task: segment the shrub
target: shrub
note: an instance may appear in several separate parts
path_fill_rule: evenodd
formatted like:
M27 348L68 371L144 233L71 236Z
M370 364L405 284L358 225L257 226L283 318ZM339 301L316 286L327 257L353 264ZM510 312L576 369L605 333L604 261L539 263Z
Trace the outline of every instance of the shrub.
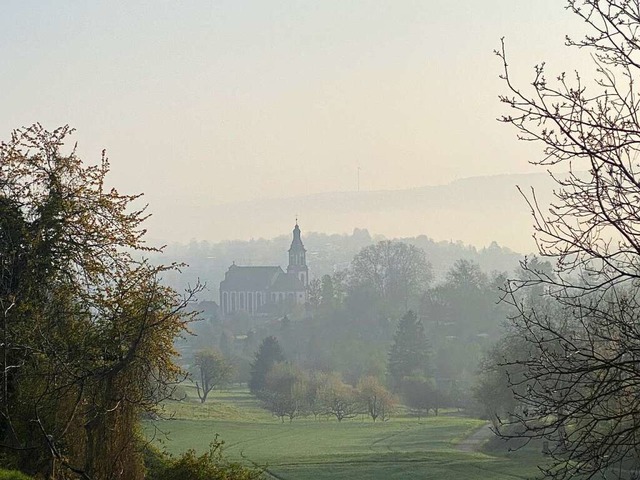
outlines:
M262 478L263 469L247 467L239 463L226 460L222 455L222 447L224 442L216 438L209 446L208 451L198 456L195 451L191 449L176 457L149 445L145 449L144 459L147 470L147 479L152 480L257 480Z
M20 472L13 470L4 470L0 469L0 480L31 480L31 478L24 474Z

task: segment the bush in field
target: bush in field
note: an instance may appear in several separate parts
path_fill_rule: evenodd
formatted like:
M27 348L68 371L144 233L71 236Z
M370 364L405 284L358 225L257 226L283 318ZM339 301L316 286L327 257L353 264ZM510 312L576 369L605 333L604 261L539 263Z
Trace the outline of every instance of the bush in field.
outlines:
M29 477L25 475L20 472L12 470L0 470L0 480L31 480L32 477Z
M249 468L239 463L226 460L222 455L223 441L216 439L211 443L208 451L198 456L193 449L188 450L177 458L150 445L145 446L144 459L147 470L146 479L151 480L258 480L263 478L263 470L256 468Z

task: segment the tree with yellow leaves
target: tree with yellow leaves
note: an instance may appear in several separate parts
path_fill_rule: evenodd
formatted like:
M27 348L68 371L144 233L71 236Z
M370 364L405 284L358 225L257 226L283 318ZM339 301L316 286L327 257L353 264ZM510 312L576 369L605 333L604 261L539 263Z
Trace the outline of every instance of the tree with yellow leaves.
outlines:
M183 374L173 362L173 340L193 317L184 310L196 290L180 295L160 283L162 273L177 266L154 266L139 258L146 252L157 250L144 244L145 208L134 207L141 195L124 195L105 185L109 164L104 152L99 165L87 166L76 155L75 148L65 153L65 142L73 130L67 126L48 132L38 124L14 131L9 140L0 144L0 455L25 472L54 478L115 479L142 479L144 468L137 447L136 429L141 413L152 410Z

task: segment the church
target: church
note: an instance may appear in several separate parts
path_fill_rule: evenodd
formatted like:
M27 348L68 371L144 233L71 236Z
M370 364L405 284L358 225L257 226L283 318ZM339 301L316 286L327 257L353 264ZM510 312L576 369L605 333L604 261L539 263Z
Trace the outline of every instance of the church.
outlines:
M291 245L288 251L289 255L289 262L286 273L280 266L240 266L232 264L225 274L225 278L220 284L220 291L221 313L225 316L242 311L252 316L268 315L285 307L305 304L307 300L308 270L306 263L306 251L302 242L300 229L296 221Z

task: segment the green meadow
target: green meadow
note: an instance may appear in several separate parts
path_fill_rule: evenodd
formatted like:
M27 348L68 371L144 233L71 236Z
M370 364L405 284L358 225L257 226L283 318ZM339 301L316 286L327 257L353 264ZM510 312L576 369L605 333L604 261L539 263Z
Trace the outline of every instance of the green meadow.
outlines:
M267 467L267 477L286 480L325 479L452 479L459 480L532 478L538 473L534 463L539 459L537 453L530 451L494 453L485 451L478 445L469 446L464 440L486 424L482 421L451 413L419 419L401 415L386 422L373 422L369 419L359 418L339 422L325 418L316 419L310 417L282 423L260 408L256 401L244 390L214 393L204 406L191 400L165 403L163 415L165 419L147 423L145 429L148 437L171 453L179 453L187 449L205 450L217 434L225 442L224 453L232 459Z

